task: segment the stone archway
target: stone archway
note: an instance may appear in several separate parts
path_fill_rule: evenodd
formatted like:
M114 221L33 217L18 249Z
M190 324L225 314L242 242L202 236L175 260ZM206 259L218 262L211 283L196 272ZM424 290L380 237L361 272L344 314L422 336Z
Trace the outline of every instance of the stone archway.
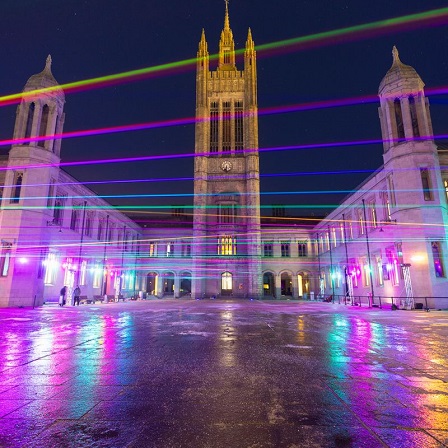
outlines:
M297 276L298 292L298 298L303 297L301 298L307 299L309 298L310 288L310 278L309 273L305 271L300 271Z
M291 273L287 272L283 272L281 275L281 294L282 296L286 296L288 297L293 296L293 286L292 277Z
M162 281L162 292L163 296L174 296L174 292L175 274L172 272L166 272L163 274Z
M267 272L263 274L263 295L266 297L271 297L275 298L276 297L275 290L275 278L273 273L271 272Z
M149 272L146 277L146 290L147 294L155 296L156 294L157 296L158 278L158 274L155 272Z
M179 297L192 295L191 294L191 273L186 271L180 274L180 282Z

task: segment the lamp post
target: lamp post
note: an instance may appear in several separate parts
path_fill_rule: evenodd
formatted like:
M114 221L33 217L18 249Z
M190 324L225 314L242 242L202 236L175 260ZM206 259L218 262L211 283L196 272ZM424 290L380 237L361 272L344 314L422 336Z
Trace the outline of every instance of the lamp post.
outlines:
M82 251L84 234L86 209L87 201L84 201L83 210L83 214L81 230L80 244L78 258L78 267L77 271L76 286L80 285L79 284L80 272L81 265Z
M353 306L353 298L351 293L352 289L350 284L351 280L351 275L349 272L349 261L348 257L347 236L346 229L345 214L342 214L343 222L343 229L342 229L344 241L346 259L345 276L346 285L345 300L345 305L347 301L347 294L350 300L351 298L351 303Z
M333 267L333 263L331 245L331 229L329 225L328 228L328 239L329 245L330 265L330 278L332 289L332 298L334 302L334 286Z
M124 225L123 228L122 248L121 267L121 272L119 286L118 296L118 300L119 300L121 295L123 283L124 269L124 257L126 233L126 225Z
M103 261L102 266L102 272L101 293L102 295L106 294L107 285L107 281L105 285L104 279L105 273L105 266L107 249L108 235L108 231L109 215L107 215L106 222L105 236L104 243Z
M317 248L318 267L318 272L319 288L319 292L318 297L320 296L321 292L321 268L320 259L319 240L319 233L316 234Z
M366 242L368 258L368 265L370 282L371 290L371 299L373 303L374 292L373 285L373 279L371 265L370 251L368 234L367 223L366 210L365 201L366 200L362 199L363 209L366 238ZM371 303L369 303L369 306L371 306Z

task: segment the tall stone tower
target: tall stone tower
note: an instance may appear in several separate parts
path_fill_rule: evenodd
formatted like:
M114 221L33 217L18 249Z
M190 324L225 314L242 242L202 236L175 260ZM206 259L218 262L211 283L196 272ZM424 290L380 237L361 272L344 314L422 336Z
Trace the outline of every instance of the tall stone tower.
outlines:
M427 286L431 285L430 295L437 297L446 295L445 278L447 274L443 269L447 262L446 230L448 225L445 194L437 151L434 141L428 100L424 92L424 83L413 67L402 63L397 50L394 46L392 65L381 82L379 89L380 105L379 112L382 131L384 151L384 168L388 173L388 196L383 197L383 204L389 212L389 220L400 225L401 232L395 242L396 250L401 260L403 279L412 279L413 295L417 297L429 294ZM436 272L433 281L428 282L429 278L433 277Z
M195 154L194 169L194 257L192 291L192 297L213 296L257 297L262 295L261 261L260 256L260 215L257 88L256 53L250 29L248 33L244 55L244 70L237 70L233 34L230 26L228 6L226 1L224 25L221 35L216 71L210 70L210 58L204 30L201 37L197 57Z
M59 177L60 151L61 140L52 137L62 132L64 117L63 109L65 101L65 94L53 76L51 70L51 57L48 56L44 70L30 77L23 90L23 97L18 107L14 132L14 143L10 149L1 206L0 221L1 234L0 306L22 306L41 305L43 300L42 264L49 246L49 237L48 226L53 224L53 201L54 189Z

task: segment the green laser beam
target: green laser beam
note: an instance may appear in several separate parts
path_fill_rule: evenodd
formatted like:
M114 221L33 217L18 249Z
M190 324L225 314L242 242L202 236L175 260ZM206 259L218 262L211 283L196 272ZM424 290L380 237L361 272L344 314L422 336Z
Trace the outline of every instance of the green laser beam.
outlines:
M305 36L283 40L256 46L257 52L262 52L279 48L286 48L314 42L329 40L334 38L354 35L357 33L376 30L382 30L384 31L406 25L427 23L434 19L448 19L448 7L412 14L339 29L317 33ZM60 90L68 91L75 90L90 86L112 83L116 81L129 80L168 70L186 67L197 63L197 58L191 58L185 60L172 62L110 75L83 80L31 91L8 95L0 97L0 103L13 101L28 97ZM217 59L219 54L210 55L210 59ZM242 49L234 52L241 55L246 49Z

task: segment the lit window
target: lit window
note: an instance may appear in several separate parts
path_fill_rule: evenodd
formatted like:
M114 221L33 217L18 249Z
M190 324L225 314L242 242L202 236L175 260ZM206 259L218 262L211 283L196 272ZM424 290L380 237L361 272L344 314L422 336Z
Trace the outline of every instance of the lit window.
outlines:
M86 278L87 266L87 262L88 261L84 260L81 262L80 273L80 284L81 286L86 285Z
M325 235L326 249L327 251L330 250L330 239L329 232L326 232Z
M173 257L174 255L174 242L168 242L166 248L166 256L169 257Z
M388 277L394 287L399 284L400 273L400 268L398 260L393 249L391 248L386 249L386 254L387 262L386 269Z
M376 258L377 276L377 286L383 286L384 282L383 277L383 269L382 260L380 256L377 256Z
M383 205L383 218L384 222L390 222L392 218L391 217L391 206L389 198L389 195L387 191L383 191L381 194Z
M4 241L2 241L1 246L0 270L0 276L5 278L8 274L10 263L12 244Z
M394 188L394 184L392 175L387 176L388 188L390 195L390 204L393 206L397 205L396 204L395 192Z
M358 232L358 236L360 236L364 235L365 230L364 227L364 219L363 212L364 211L360 210L358 212L358 227L359 225Z
M150 241L149 244L149 257L156 257L157 255L157 242L153 241Z
M333 246L335 247L337 246L337 242L336 227L332 227L331 232L332 232Z
M346 224L348 229L347 238L348 239L353 239L353 223L350 215L348 215L346 219Z
M442 261L441 247L440 242L431 242L431 246L432 250L433 258L435 273L436 277L440 278L445 277L444 271L443 260Z
M45 272L44 283L47 285L52 285L55 283L56 271L58 265L56 257L56 254L50 252L47 258L44 262L45 266Z
M101 266L101 264L97 263L93 271L93 287L95 288L99 288L103 272L103 270Z
M234 237L226 235L219 237L218 246L218 255L222 255L227 256L236 255L236 242Z
M362 266L363 266L362 272L364 286L370 286L370 267L367 261L368 260L363 260Z
M221 277L221 286L222 290L229 291L231 291L233 288L232 275L230 272L224 272Z
M376 228L377 226L377 214L376 209L375 202L371 202L370 205L370 214L371 226L372 228Z

